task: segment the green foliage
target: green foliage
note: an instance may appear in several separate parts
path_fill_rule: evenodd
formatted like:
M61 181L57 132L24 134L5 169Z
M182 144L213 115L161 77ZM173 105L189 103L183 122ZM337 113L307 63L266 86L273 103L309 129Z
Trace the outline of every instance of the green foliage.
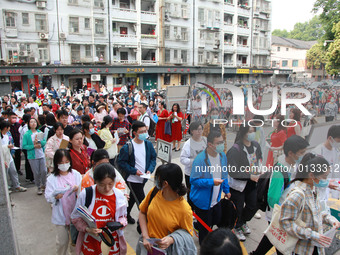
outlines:
M328 49L327 47L327 51L326 58L327 58L326 69L327 73L331 74L332 75L338 75L340 72L340 22L336 23L338 24L334 24L332 31L335 37L334 42L330 43Z
M322 9L322 13L320 15L320 19L323 25L325 32L324 38L322 39L328 40L332 40L335 38L335 34L332 30L333 28L333 24L337 24L340 20L340 1L338 0L316 0L314 4L314 6L313 10L315 13Z
M276 29L272 32L272 35L278 36L286 38L296 39L306 41L312 41L321 39L324 34L324 31L322 27L321 21L318 16L314 16L312 19L306 22L302 23L296 23L293 30L289 32L285 29L284 30Z
M327 59L326 58L326 53L322 43L318 43L318 44L313 45L311 49L308 50L307 55L307 67L309 68L313 68L317 69L321 67L321 65L327 64L326 63Z

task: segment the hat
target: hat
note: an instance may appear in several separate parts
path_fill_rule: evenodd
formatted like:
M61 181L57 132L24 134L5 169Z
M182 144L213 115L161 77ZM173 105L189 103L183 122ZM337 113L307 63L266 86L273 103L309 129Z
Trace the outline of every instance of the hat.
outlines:
M105 105L99 105L98 107L98 111L100 108L105 108Z

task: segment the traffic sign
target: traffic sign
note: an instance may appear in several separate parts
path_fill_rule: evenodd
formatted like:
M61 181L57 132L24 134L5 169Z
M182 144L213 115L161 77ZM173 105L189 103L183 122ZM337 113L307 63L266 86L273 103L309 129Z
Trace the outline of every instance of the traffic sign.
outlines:
M171 163L172 148L172 144L163 140L159 139L157 139L157 156L163 163L164 165L164 162L169 163Z

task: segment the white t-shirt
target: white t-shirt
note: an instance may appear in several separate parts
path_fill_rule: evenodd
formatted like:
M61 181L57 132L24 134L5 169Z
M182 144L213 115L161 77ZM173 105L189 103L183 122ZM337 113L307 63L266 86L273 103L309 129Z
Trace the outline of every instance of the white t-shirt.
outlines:
M6 133L1 140L3 147L5 145L9 145L10 142L9 137ZM10 162L14 161L13 160L13 159L11 156Z
M35 102L31 103L28 103L26 106L26 108L29 108L34 107L36 110L36 114L39 114L39 105Z
M140 171L144 173L146 172L146 157L145 142L138 144L133 140L132 139L132 144L134 149L135 163L135 168ZM144 179L145 178L142 178L137 175L130 175L127 180L127 181L135 183L143 183Z
M86 140L89 144L88 148L95 150L97 150L98 149L93 139L91 138L89 138L85 137Z
M146 112L141 116L140 116L139 120L144 122L144 123L149 129L150 125L150 118L147 112Z
M208 156L211 166L213 176L214 180L216 178L221 178L221 171L217 171L218 169L222 169L221 168L217 166L220 166L220 157L219 153L216 157L213 157L208 154ZM217 200L221 185L219 185L213 187L213 193L211 203L211 208L217 204L218 202Z

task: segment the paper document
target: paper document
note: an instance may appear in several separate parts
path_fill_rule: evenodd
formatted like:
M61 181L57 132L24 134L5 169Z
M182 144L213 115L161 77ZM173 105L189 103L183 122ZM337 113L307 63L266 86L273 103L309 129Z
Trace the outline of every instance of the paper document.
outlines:
M151 178L151 174L150 173L148 174L144 174L139 177L146 179L150 179Z
M20 149L20 147L13 147L12 149L16 150Z
M97 228L96 221L94 217L90 214L87 208L83 206L79 206L77 209L77 210L81 216L82 219L86 222L90 229L91 228Z
M53 192L52 196L54 197L58 195L59 194L63 194L67 193L67 192L72 190L73 187L69 187L71 188L62 189L58 189Z
M39 133L38 132L36 136L38 141L42 141L44 138L44 133L40 132Z
M120 140L119 136L117 131L115 132L114 133L114 137L116 140L116 144L118 144Z

